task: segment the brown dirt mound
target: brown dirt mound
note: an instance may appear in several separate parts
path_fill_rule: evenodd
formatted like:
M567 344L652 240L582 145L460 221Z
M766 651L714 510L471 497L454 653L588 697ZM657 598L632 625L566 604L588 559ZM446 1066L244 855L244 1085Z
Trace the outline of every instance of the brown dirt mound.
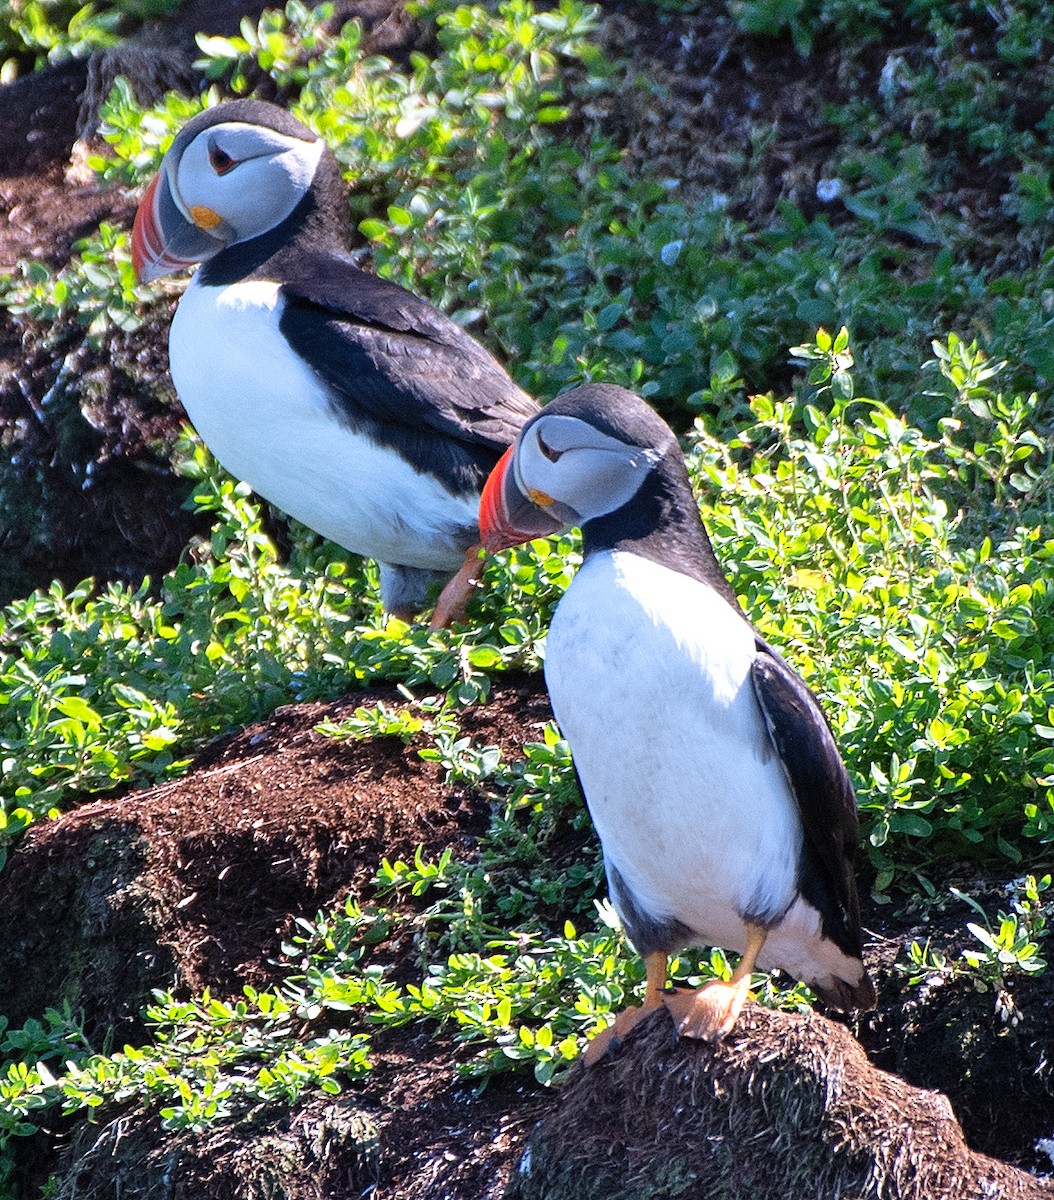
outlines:
M12 933L0 947L0 995L5 1015L16 1025L63 1000L85 1011L88 1037L100 1038L111 1024L124 1037L154 987L177 987L231 995L266 981L292 921L365 889L383 858L410 855L419 844L436 858L444 847L468 854L487 823L487 803L474 792L444 787L440 769L395 738L340 742L315 731L315 726L381 700L392 706L402 698L393 688L351 695L333 703L292 706L205 749L188 775L168 785L86 805L31 830L0 877L0 908ZM466 715L464 730L515 757L550 715L540 676L522 676L499 688L491 702Z
M156 986L236 996L246 983L265 984L276 975L273 963L297 916L309 916L349 895L364 895L382 857L409 856L419 844L434 859L447 847L469 856L489 817L489 803L476 792L444 786L441 771L399 740L338 741L317 732L314 726L382 701L393 707L402 700L396 689L374 689L325 704L291 706L204 749L185 778L156 788L89 804L29 831L0 877L0 904L10 936L0 942L0 1009L14 1026L64 1001L85 1013L85 1033L97 1045L114 1024L114 1044L134 1039L140 1011ZM120 1113L101 1129L89 1127L64 1149L61 1129L50 1149L39 1137L21 1146L26 1197L56 1169L66 1196L161 1194L191 1197L354 1197L376 1180L375 1200L448 1195L496 1200L535 1115L551 1098L526 1080L497 1081L481 1097L455 1070L471 1054L434 1028L411 1027L377 1033L371 1054L375 1069L354 1091L354 1111L378 1129L383 1154L364 1157L358 1139L340 1135L340 1110L313 1099L293 1115L257 1114L251 1123L201 1138L164 1137L153 1114ZM537 740L551 713L540 675L504 679L489 702L464 713L462 731L515 759L526 741ZM297 1149L312 1138L326 1142L324 1164ZM410 936L387 944L388 954L412 961Z
M366 900L380 859L411 855L418 844L434 859L447 847L468 858L490 815L485 796L444 785L439 769L396 738L337 742L314 729L361 706L401 700L395 689L376 689L328 703L289 707L204 749L185 778L148 791L97 801L29 831L0 878L0 904L10 936L0 943L0 1007L14 1025L64 1001L84 1012L86 1034L98 1045L113 1024L115 1041L135 1040L141 1009L156 986L231 995L276 978L275 960L295 921L352 895ZM971 1194L955 1189L978 1164L944 1107L928 1108L907 1084L872 1070L851 1036L819 1018L789 1018L753 1009L727 1047L669 1046L657 1033L648 1054L631 1037L612 1064L573 1080L557 1119L546 1117L555 1097L521 1076L492 1080L481 1097L456 1071L473 1054L447 1031L419 1023L374 1033L372 1073L354 1085L349 1101L376 1127L380 1148L368 1182L358 1144L330 1133L331 1157L315 1176L327 1197L355 1196L374 1182L373 1200L499 1200L534 1121L545 1116L520 1179L522 1197L623 1195L645 1200L652 1192L585 1191L596 1163L564 1194L540 1175L549 1139L573 1133L575 1146L621 1144L618 1178L664 1169L662 1195L676 1196L683 1145L714 1146L713 1161L686 1160L691 1179L713 1179L733 1135L762 1152L748 1190L719 1195L780 1197L803 1163L834 1154L829 1181L854 1180L864 1151L836 1140L836 1109L847 1130L889 1122L888 1137L900 1137L903 1110L932 1121L950 1139L942 1154L959 1174L931 1179L933 1190L881 1193L944 1200ZM935 1061L971 1124L970 1141L987 1147L985 1089L973 1086L971 1063L999 1064L996 1102L1004 1117L995 1149L1026 1159L1032 1140L1054 1130L1047 1075L1037 1068L1037 1054L1046 1043L1047 994L1020 993L1025 1017L1013 1031L993 1028L990 997L975 995L968 980L913 990L887 968L880 1009L861 1030L872 1048L931 1085ZM164 1162L177 1197L265 1195L243 1170L257 1159L263 1180L311 1122L329 1122L322 1098L306 1098L304 1115L256 1114L251 1123L210 1134L204 1158L185 1139L162 1136L150 1113L107 1113L112 1125L77 1131L72 1145L35 1138L22 1147L27 1196L55 1170L64 1188L98 1170L125 1194ZM504 678L490 702L465 711L461 728L482 744L498 744L510 759L539 734L551 711L539 675ZM385 958L410 975L417 970L412 934L403 932L385 944ZM272 1195L312 1196L299 1165ZM997 1163L990 1179L1012 1179L1020 1197L1029 1178ZM934 1061L935 1021L955 1032ZM766 1072L755 1086L733 1070L745 1061ZM867 1196L880 1193L823 1191L804 1186L796 1195ZM568 1172L583 1164L557 1139ZM805 1124L779 1124L794 1109ZM118 1154L106 1139L128 1135ZM902 1109L874 1107L890 1095ZM677 1079L691 1081L688 1093L676 1094ZM885 945L891 961L904 939ZM645 1147L662 1147L648 1167ZM579 1105L593 1123L580 1124Z
M1054 1182L1039 1179L969 1150L945 1096L916 1089L873 1067L847 1030L819 1016L779 1013L751 1005L728 1040L716 1046L674 1037L669 1015L662 1010L637 1028L607 1061L590 1070L579 1068L556 1106L532 1134L510 1195L515 1200L663 1200L679 1196L720 1196L724 1200L799 1200L803 1197L862 1200L980 1200L997 1196L1009 1200L1054 1196Z
M160 1196L198 1200L238 1200L249 1197L272 1200L320 1200L324 1197L359 1196L376 1179L378 1143L375 1123L351 1101L343 1098L336 1102L312 1102L293 1114L264 1112L236 1126L205 1133L189 1132L163 1138L157 1116L119 1117L101 1127L85 1126L71 1153L71 1164L54 1195L54 1200L97 1200L118 1195L126 1200L148 1200Z
M164 1133L156 1113L126 1112L100 1125L83 1123L67 1150L55 1200L149 1200L161 1196L184 1200L353 1200L368 1195L373 1200L501 1200L528 1131L553 1101L551 1094L503 1080L480 1096L451 1080L457 1055L442 1038L417 1038L400 1051L376 1043L371 1055L376 1065L365 1083L339 1099L311 1096L294 1111L264 1108L239 1123L204 1132Z
M941 899L938 892L937 906L892 930L889 916L883 948L871 947L880 962L878 1010L860 1017L857 1035L874 1065L898 1075L912 1085L941 1090L950 1096L971 1147L1030 1168L1043 1161L1031 1151L1035 1142L1054 1133L1054 1065L1049 1056L1054 1037L1054 977L1049 970L1034 976L1008 971L1001 988L992 979L961 970L963 946L975 941L964 928L976 915L964 902ZM980 901L990 915L1008 906L1004 881L967 876L956 879L958 888ZM941 954L950 966L943 972L921 973L917 982L911 982L906 949L913 940ZM1050 867L1038 861L1029 867L1038 876Z

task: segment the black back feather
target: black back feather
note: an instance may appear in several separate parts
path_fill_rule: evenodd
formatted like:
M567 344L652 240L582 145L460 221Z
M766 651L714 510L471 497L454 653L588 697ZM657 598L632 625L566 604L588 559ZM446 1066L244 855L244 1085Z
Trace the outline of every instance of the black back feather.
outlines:
M802 897L821 914L823 934L849 956L860 958L862 945L859 905L853 867L859 836L856 795L821 706L807 685L771 647L758 637L757 652L751 671L752 684L769 734L781 762L796 801L803 828L805 847L799 881ZM851 998L853 1007L869 1007L875 1000L873 985L865 974Z
M279 327L294 349L327 385L336 414L354 429L402 454L418 471L436 475L452 493L478 493L488 473L525 420L539 411L536 402L516 386L502 367L471 335L425 300L392 282L357 269L346 249L350 234L345 186L335 157L325 148L310 189L287 219L258 237L229 246L203 265L198 276L203 286L222 286L245 280L263 280L279 284L285 302ZM313 133L287 114L267 121L262 117L283 111L263 104L234 113L235 102L201 115L196 132L221 119L250 120L313 140Z

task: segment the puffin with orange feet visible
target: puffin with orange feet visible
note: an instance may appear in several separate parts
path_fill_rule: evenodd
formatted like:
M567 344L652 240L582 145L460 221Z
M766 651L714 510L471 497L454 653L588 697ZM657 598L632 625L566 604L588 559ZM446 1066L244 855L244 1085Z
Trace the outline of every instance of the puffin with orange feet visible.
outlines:
M779 968L810 985L824 1001L840 1009L873 1007L876 994L861 959L862 935L853 863L859 829L854 791L818 702L802 680L750 625L712 551L676 439L662 420L638 397L616 386L591 384L562 395L527 423L488 479L481 502L480 528L485 548L494 551L574 525L582 529L584 562L554 613L546 644L545 677L557 720L568 743L602 847L611 898L631 942L645 959L647 982L643 1007L626 1010L588 1046L584 1061L592 1065L647 1012L665 1005L681 1035L718 1041L732 1029L746 999L753 969ZM672 991L666 989L668 958L691 944L718 945L743 955L729 982Z
M177 135L137 209L131 249L138 278L149 281L194 263L202 263L180 301L170 332L170 366L177 393L200 436L223 465L280 509L354 553L378 559L384 608L408 619L424 605L430 583L454 577L441 594L432 625L445 625L461 613L480 568L477 516L480 489L491 468L537 405L469 334L422 298L356 267L347 250L350 231L346 191L335 157L309 128L273 104L239 99L197 114Z

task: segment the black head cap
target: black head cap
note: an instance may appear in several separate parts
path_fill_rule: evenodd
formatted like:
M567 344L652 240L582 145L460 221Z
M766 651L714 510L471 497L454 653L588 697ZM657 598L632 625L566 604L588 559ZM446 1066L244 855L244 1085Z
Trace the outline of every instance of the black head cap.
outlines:
M309 142L317 141L317 135L305 124L280 107L264 101L253 99L236 99L205 109L190 120L180 131L177 140L184 144L191 140L204 130L226 122L239 122L271 129L283 135Z
M543 411L550 414L572 416L584 421L600 431L627 444L659 450L662 454L680 455L678 443L670 427L645 401L634 393L620 386L604 383L589 383L562 394L546 405Z

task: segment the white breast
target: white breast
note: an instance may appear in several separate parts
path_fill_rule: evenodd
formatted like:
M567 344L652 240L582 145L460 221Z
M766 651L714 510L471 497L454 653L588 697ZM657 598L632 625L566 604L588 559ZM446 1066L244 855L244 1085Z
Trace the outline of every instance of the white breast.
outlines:
M782 766L772 749L749 677L756 646L752 629L713 589L678 572L627 552L591 555L559 605L547 640L545 673L556 716L570 745L605 853L647 913L657 919L676 918L696 933L699 941L742 951L746 942L742 914L779 913L793 900L803 831Z
M287 343L279 329L282 301L277 283L247 282L214 288L199 285L195 279L180 302L170 333L170 369L178 393L196 430L225 468L289 515L353 552L396 564L438 570L456 570L476 526L476 498L452 496L437 480L418 472L396 453L339 424L325 385Z

